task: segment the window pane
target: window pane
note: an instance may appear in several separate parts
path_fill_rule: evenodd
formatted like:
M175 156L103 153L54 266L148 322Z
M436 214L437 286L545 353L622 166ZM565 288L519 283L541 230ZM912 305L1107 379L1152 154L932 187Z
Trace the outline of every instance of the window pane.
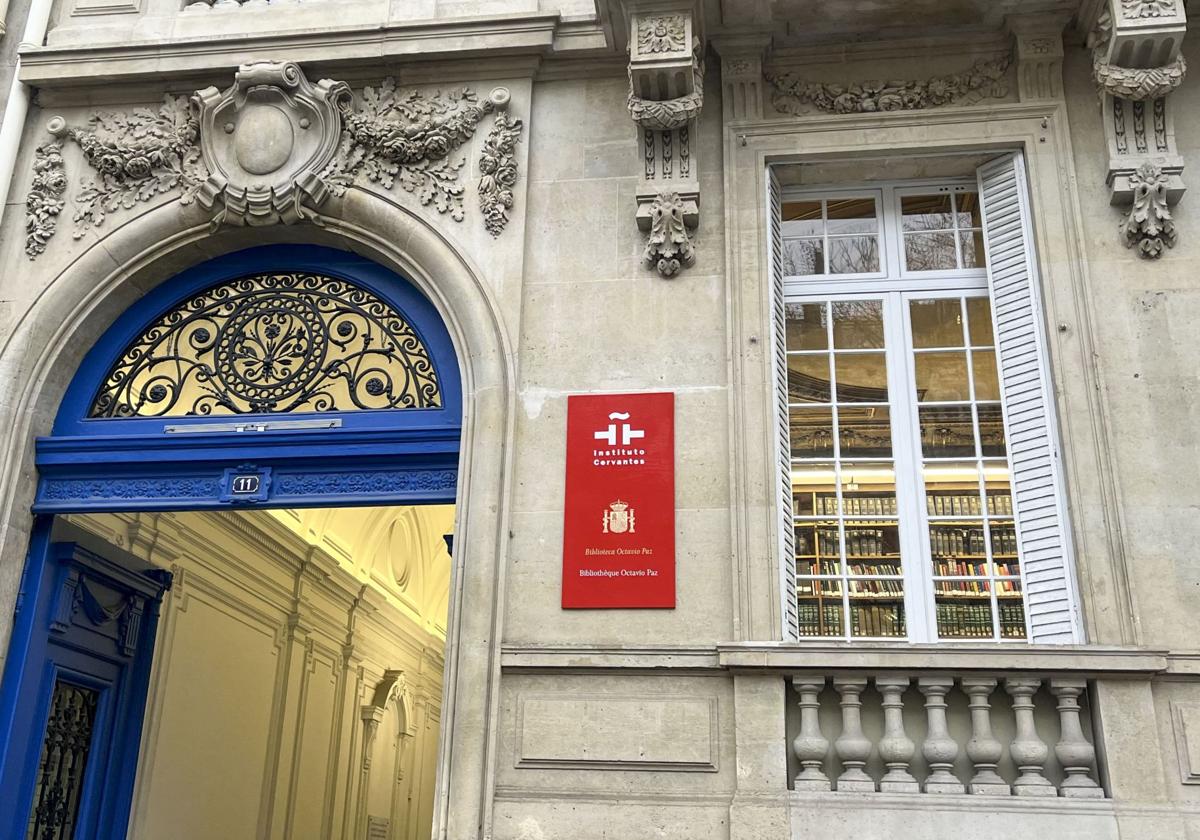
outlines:
M825 273L825 267L824 244L822 239L785 239L783 243L782 258L784 276L795 276L818 275Z
M984 457L1002 458L1007 456L1002 410L1000 404L981 404L976 406L978 417L981 454Z
M986 253L981 229L971 231L965 231L959 234L964 268L981 268L986 267Z
M926 271L944 269L953 269L957 267L957 259L954 232L930 233L904 234L906 266L909 271Z
M954 197L957 213L957 227L962 228L978 228L982 226L978 194L974 191L956 193Z
M800 635L810 637L844 636L843 609L840 591L834 593L826 590L834 583L822 581L800 581L799 590L802 596L798 604ZM804 597L810 593L812 597Z
M954 228L950 194L906 196L901 198L903 230L912 231L945 230Z
M926 490L926 509L929 517L958 520L983 517L983 503L979 488L980 471L977 463L969 461L955 463L941 463L934 465L926 465L923 470L923 477ZM931 545L934 553L953 554L943 543L941 551Z
M836 497L834 491L834 468L831 462L823 463L793 463L792 468L793 502L793 513L796 517L836 515ZM816 552L814 547L810 552Z
M994 350L974 350L972 354L972 360L975 394L975 400L981 400L996 401L1000 400L1000 390L997 373Z
M834 458L833 431L833 410L829 408L794 408L789 409L791 458Z
M850 233L872 233L877 230L876 205L874 198L853 198L849 199L831 199L827 203L828 231L830 235Z
M968 405L956 406L921 407L919 411L922 448L924 458L965 457L975 457L976 451L972 408Z
M996 582L1000 625L1002 638L1011 639L1026 639L1025 616L1021 586L1018 581L1006 580Z
M917 348L948 347L962 347L964 343L961 302L957 298L911 300L909 308L913 342L913 346Z
M966 352L923 352L915 354L916 383L918 399L923 402L938 401L964 401L970 399L966 356Z
M835 353L837 402L841 403L862 402L888 402L886 358L883 352L866 352L848 353Z
M902 574L898 527L895 523L882 520L877 523L855 519L853 526L847 525L845 532L846 556L849 574L864 576L876 575L883 576L897 576ZM847 507L863 507L874 506L870 496L847 499Z
M820 237L823 233L823 226L821 205L819 201L808 201L784 202L781 209L783 236L788 237L815 236Z
M826 304L811 304L789 303L785 305L786 321L786 341L788 350L822 350L827 348L828 342L826 312Z
M987 297L974 297L966 299L966 305L969 324L970 342L972 346L993 346L992 319L990 301Z
M877 236L850 236L848 237L831 237L828 242L829 254L829 274L850 274L879 272L879 249Z
M826 353L810 354L794 354L788 354L788 397L790 403L816 402L831 403L831 387L829 363L829 357Z
M884 348L882 300L859 300L833 303L834 331L834 345L837 350Z
M856 580L850 582L851 624L851 635L855 637L901 637L906 635L902 582L897 580Z
M884 407L861 407L841 406L838 410L839 433L841 456L845 458L861 457L876 458L890 458L892 454L890 418L889 408Z
M992 609L990 594L990 584L985 580L965 581L935 581L935 595L938 635L942 638L993 638Z

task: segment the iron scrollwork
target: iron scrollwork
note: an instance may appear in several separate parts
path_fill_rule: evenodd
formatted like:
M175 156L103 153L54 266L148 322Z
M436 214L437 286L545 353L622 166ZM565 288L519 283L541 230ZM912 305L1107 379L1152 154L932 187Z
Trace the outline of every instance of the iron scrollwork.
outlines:
M306 273L278 273L245 277L210 288L159 319L128 347L106 377L88 416L97 418L194 416L385 409L434 408L442 405L438 378L427 347L403 315L368 291L341 279Z

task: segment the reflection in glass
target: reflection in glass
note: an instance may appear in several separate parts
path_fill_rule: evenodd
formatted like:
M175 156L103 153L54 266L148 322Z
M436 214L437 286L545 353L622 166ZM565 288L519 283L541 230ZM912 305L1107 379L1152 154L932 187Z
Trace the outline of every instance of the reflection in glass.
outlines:
M827 203L828 234L833 235L851 233L874 233L877 229L876 206L874 198L849 198L845 199L831 199Z
M975 400L986 401L998 401L1000 397L1000 388L998 380L994 350L973 350L972 355L972 360L975 395Z
M821 236L823 232L822 210L821 201L791 201L783 203L781 209L784 236Z
M787 303L785 307L786 321L786 342L788 350L827 350L828 342L826 312L826 304L813 304Z
M1003 422L1002 407L998 404L981 404L976 406L978 417L981 455L985 457L1003 458L1007 456L1005 433Z
M905 264L909 271L925 271L957 268L957 258L954 232L944 232L940 233L904 234Z
M974 347L993 346L992 319L990 300L986 297L973 297L966 299L966 303L969 326L970 343Z
M956 217L958 228L982 227L982 220L977 192L957 192L954 197L957 212Z
M791 458L834 458L833 409L827 408L791 407L789 411Z
M878 238L874 236L831 236L828 241L829 257L829 274L853 274L878 272L880 267Z
M902 226L905 231L914 231L945 230L954 228L950 194L945 194L905 196L901 198L902 216Z
M923 352L915 354L916 389L919 401L925 402L940 401L964 401L970 399L966 357L966 352Z
M965 457L974 457L976 453L973 414L970 405L962 406L946 406L920 407L919 411L922 451L925 458Z
M840 451L843 458L865 457L870 458L890 458L892 454L890 415L888 407L868 407L840 406L838 410ZM796 457L794 448L792 456Z
M981 268L986 267L986 253L981 229L973 231L964 231L959 234L962 256L962 268Z
M831 387L829 363L829 357L826 353L810 354L801 354L793 353L788 355L788 398L790 403L817 402L831 403Z
M877 299L833 302L834 331L834 349L871 349L884 347L882 301Z
M917 348L933 348L940 347L955 348L964 346L961 304L959 298L918 299L910 302L910 315L913 345Z
M795 276L818 275L825 273L824 240L819 239L784 239L782 251L782 269L785 276Z
M837 401L841 403L856 402L888 402L886 355L881 352L841 352L834 354L837 382Z

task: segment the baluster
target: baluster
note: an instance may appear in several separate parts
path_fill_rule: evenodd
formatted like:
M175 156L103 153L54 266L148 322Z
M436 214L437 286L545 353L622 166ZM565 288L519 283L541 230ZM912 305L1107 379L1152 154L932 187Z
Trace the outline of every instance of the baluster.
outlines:
M973 735L966 745L966 751L973 764L975 772L969 784L969 793L976 794L1007 795L1011 792L1009 786L996 772L996 768L1003 754L1003 747L993 734L990 716L990 696L997 686L996 678L962 678L961 685L968 696Z
M1085 681L1073 679L1050 679L1050 690L1058 702L1057 708L1060 716L1060 739L1055 748L1055 754L1066 775L1060 788L1060 796L1074 798L1103 798L1104 792L1090 775L1095 763L1095 748L1084 736L1081 728L1079 698L1087 686Z
M879 753L887 769L879 784L880 792L920 792L919 784L909 771L909 766L915 753L915 743L906 735L903 717L903 694L910 684L909 677L891 676L882 676L875 679L876 687L882 696L882 705L884 716L884 733L879 743Z
M842 715L842 731L834 743L836 753L843 766L843 771L837 780L836 789L840 791L875 791L875 783L864 769L871 750L871 743L861 729L861 694L867 684L866 678L835 678L833 683L840 696L840 703Z
M801 765L801 772L794 778L794 789L799 790L831 790L831 782L823 770L823 766L830 742L822 735L819 725L819 696L825 685L825 677L795 677L792 683L800 697L801 719L800 733L793 741L793 750Z
M927 716L927 734L922 747L922 753L931 771L925 782L924 789L927 793L963 794L966 787L953 775L952 768L959 749L957 742L949 735L946 713L946 696L953 687L954 679L946 677L923 677L918 679L918 688L925 696L925 705Z
M1053 784L1043 775L1043 769L1049 754L1048 746L1038 735L1035 723L1033 698L1041 686L1041 680L1034 678L1006 678L1005 688L1012 698L1016 729L1014 739L1010 745L1009 751L1020 773L1013 786L1013 792L1019 796L1057 796Z

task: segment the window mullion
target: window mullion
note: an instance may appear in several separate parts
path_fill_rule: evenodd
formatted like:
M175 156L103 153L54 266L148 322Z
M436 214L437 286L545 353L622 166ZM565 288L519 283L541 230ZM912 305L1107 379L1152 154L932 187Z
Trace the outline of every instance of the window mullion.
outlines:
M912 366L911 339L906 316L907 295L900 293L888 294L888 306L885 311L893 425L893 450L895 461L897 499L905 584L909 639L915 642L936 641L935 627L930 610L932 591L927 548L928 532L922 503L923 491L920 469L920 432L915 395L915 374Z

